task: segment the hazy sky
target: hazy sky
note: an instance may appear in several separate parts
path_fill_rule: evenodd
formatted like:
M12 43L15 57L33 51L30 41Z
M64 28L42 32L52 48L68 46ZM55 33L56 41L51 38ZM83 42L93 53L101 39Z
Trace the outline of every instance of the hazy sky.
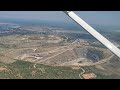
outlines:
M0 18L13 18L22 19L20 20L25 19L30 19L41 20L56 21L68 23L70 23L73 21L61 11L0 11ZM75 13L77 14L83 19L90 24L96 24L111 25L119 25L120 27L120 11L76 11Z

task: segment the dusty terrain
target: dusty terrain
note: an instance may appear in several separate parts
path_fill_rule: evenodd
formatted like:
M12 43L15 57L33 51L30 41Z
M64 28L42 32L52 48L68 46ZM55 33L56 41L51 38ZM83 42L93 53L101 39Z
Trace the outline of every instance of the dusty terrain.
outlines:
M114 56L110 52L110 51L106 49L94 47L90 46L88 43L81 40L83 42L77 43L68 43L67 45L65 44L64 43L65 40L62 37L53 35L44 36L36 35L22 35L24 36L16 35L10 35L12 36L8 36L2 37L0 38L0 42L4 45L8 45L10 48L2 50L1 50L0 54L1 56L0 61L6 63L12 63L16 61L17 60L21 60L26 61L43 64L47 65L58 66L90 66L94 65L101 64L107 61ZM63 44L58 44L61 43Z
M21 61L26 63L26 61L35 65L33 67L35 70L30 71L30 73L33 77L37 75L38 71L40 71L45 74L45 70L43 69L38 70L36 66L37 65L43 65L58 67L72 67L73 70L80 70L81 73L77 74L77 78L85 79L89 79L99 77L100 74L104 75L102 77L106 75L113 75L112 77L116 76L116 75L120 76L120 59L115 56L107 49L103 47L101 47L101 45L98 41L92 42L87 42L92 39L86 40L88 39L81 39L86 37L88 34L79 32L80 35L77 34L73 32L66 31L62 31L63 34L59 34L61 31L53 28L45 27L40 28L40 27L28 27L24 26L26 27L19 28L19 30L14 30L12 29L9 33L8 30L6 36L2 35L1 37L0 35L0 63L5 64L5 66L15 64L16 66L16 62L17 62ZM0 68L0 72L3 73L5 72L9 74L14 75L10 68L1 66ZM16 77L23 78L25 77L20 74L22 73L18 73L14 76ZM84 67L90 68L91 72L87 72L87 71ZM14 32L15 34L10 33L12 34L9 35L10 32ZM37 32L38 33L33 33L33 32ZM25 66L28 68L30 67ZM4 31L1 32L4 33ZM21 68L22 67L18 68L21 69ZM29 31L34 31L32 32ZM70 33L68 34L65 33Z

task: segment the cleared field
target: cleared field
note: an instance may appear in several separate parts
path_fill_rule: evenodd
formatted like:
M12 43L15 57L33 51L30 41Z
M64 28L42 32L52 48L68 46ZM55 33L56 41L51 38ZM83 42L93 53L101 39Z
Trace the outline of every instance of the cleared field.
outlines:
M75 44L70 43L66 44L67 43L65 40L65 46L64 44L64 40L62 37L53 35L39 36L41 35L11 35L9 36L1 37L0 40L1 44L1 48L3 48L4 50L1 49L0 55L1 55L0 63L1 62L8 63L12 63L16 61L17 59L20 60L32 62L42 64L56 66L85 66L94 65L106 62L108 57L112 55L108 50L101 48L100 48L89 46L89 44L84 45L83 43L88 43L84 40L80 43L73 43ZM61 43L62 40L62 45ZM98 62L101 61L103 62Z
M14 79L12 78L21 79L38 79L36 78L43 79L73 79L84 79L105 78L119 78L120 76L120 59L116 58L109 50L104 47L98 42L97 42L91 38L88 34L82 33L73 33L68 31L66 32L61 32L62 30L52 28L48 27L42 27L41 29L41 26L37 27L37 26L33 27L32 24L30 27L28 24L28 27L24 26L20 28L13 30L12 28L12 32L8 32L0 35L0 78L2 79L7 78Z

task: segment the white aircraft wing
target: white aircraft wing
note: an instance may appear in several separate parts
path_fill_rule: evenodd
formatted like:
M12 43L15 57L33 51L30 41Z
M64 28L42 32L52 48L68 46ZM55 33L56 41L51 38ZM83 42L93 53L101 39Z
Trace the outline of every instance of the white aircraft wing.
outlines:
M75 12L69 11L64 11L64 13L65 13L71 18L78 24L81 26L88 32L98 40L110 50L116 55L120 58L120 49L118 48L114 45L112 43L99 33L93 28L89 25L83 20L74 13Z

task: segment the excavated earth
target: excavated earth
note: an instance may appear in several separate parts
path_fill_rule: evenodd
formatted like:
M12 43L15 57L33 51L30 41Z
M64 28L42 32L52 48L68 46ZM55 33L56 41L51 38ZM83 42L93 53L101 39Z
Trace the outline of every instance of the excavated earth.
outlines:
M16 48L7 49L0 52L0 57L1 55L0 61L6 63L12 63L16 61L17 60L21 60L26 61L43 64L47 65L58 66L79 66L77 65L84 66L89 66L103 63L110 60L113 56L113 54L108 50L103 48L93 47L89 45L84 45L80 43L71 45L73 44L63 45L65 44L60 45L61 42L65 41L63 38L56 36L38 37L32 36L13 36L9 37L4 37L0 39L1 43L3 39L5 45L9 44L12 45L12 44L16 46Z

